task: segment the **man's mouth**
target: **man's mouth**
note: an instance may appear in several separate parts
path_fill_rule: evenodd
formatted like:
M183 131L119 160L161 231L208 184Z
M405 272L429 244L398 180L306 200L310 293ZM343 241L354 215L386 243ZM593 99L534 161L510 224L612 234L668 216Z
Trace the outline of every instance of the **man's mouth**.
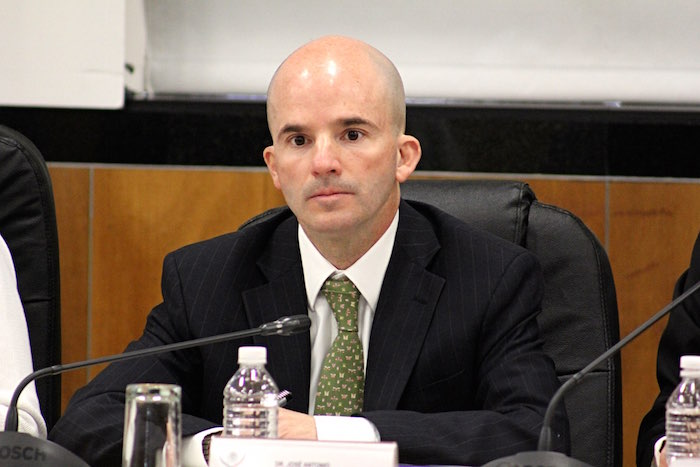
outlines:
M318 190L313 193L310 198L327 198L336 196L349 194L349 192L344 190L331 188L323 188L325 189Z

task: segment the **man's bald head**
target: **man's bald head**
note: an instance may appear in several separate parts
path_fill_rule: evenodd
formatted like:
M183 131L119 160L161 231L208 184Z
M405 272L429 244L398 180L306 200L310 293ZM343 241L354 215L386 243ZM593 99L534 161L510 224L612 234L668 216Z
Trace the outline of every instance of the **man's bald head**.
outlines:
M404 133L406 115L404 90L402 81L397 69L391 61L377 49L362 41L342 36L326 36L305 44L296 50L278 67L268 87L267 102L268 124L274 115L277 95L290 86L298 86L301 80L316 80L323 79L331 81L336 73L352 74L357 85L371 87L382 86L384 98L394 124L399 134Z

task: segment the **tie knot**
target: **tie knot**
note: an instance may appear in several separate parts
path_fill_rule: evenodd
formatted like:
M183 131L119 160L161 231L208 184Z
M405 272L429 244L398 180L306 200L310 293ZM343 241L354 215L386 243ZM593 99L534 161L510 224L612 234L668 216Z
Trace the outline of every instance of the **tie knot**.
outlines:
M339 331L353 331L357 332L357 321L359 297L359 291L352 282L348 278L344 276L338 279L327 279L322 287L322 291L331 308L337 323Z
M332 279L330 278L325 281L322 289L324 292L328 292L344 294L359 294L359 292L355 285L346 276L341 276L336 279Z

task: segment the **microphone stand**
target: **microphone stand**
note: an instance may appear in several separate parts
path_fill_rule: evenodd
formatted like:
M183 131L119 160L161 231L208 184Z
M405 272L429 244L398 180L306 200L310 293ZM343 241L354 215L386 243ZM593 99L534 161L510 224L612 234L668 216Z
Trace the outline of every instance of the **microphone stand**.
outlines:
M625 346L683 302L700 288L700 280L683 293L622 339L599 356L559 387L550 401L545 413L538 443L537 451L523 452L491 461L483 467L528 466L549 466L590 467L588 464L565 455L551 450L552 440L552 433L551 426L555 411L564 395L574 386L580 382L584 376L594 369L601 363L615 355Z
M9 404L5 424L5 431L0 433L0 452L13 462L4 465L18 466L89 467L83 460L61 446L50 441L34 437L28 434L18 432L18 399L24 388L31 382L41 377L59 374L71 370L110 362L126 360L205 345L209 345L247 337L276 335L285 336L308 330L310 326L310 318L306 315L294 315L263 324L256 328L152 347L66 364L58 364L35 371L27 376L17 385Z

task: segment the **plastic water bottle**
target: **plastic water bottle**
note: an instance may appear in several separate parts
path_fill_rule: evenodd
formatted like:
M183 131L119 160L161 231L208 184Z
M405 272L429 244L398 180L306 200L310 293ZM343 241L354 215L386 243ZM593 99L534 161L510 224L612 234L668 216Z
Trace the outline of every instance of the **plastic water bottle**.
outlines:
M222 436L231 437L244 437L277 438L278 403L277 401L278 387L266 369L267 357L267 351L265 347L244 347L239 347L238 356L239 368L224 388L223 429Z
M680 371L681 381L669 398L666 405L666 456L669 466L675 467L688 466L700 466L700 356L682 356L680 360Z

